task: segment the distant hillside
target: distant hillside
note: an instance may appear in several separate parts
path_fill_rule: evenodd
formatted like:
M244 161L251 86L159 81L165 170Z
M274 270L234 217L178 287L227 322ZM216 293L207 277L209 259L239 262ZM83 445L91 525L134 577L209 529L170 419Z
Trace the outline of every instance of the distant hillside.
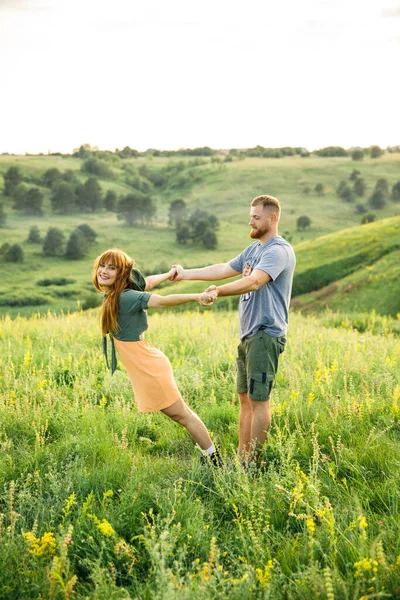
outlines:
M296 249L298 265L294 282L293 307L308 312L313 312L328 308L338 311L365 312L373 310L380 314L388 314L396 317L400 312L400 279L399 275L400 255L400 216L355 227L299 245Z
M12 315L65 310L94 306L99 300L91 282L91 266L96 255L109 246L118 246L133 255L139 267L145 272L167 269L175 261L190 267L227 261L241 251L250 241L248 235L249 200L261 193L271 193L279 198L283 208L279 232L295 246L298 257L294 294L299 295L322 288L352 273L364 264L372 264L394 248L399 234L397 225L389 226L384 219L399 213L400 204L388 199L384 208L375 211L379 220L371 225L349 229L342 239L336 238L337 232L360 225L361 216L355 209L356 201L366 204L378 178L386 179L390 189L399 179L400 154L384 154L378 159L364 158L363 162L353 162L350 157L302 157L234 159L225 163L224 156L204 159L151 157L129 158L111 157L112 178L97 177L104 192L111 190L119 197L132 191L135 185L146 185L157 207L157 213L151 225L130 227L114 213L103 209L93 213L54 214L50 202L51 191L40 183L47 169L57 169L62 173L72 171L83 185L89 175L81 170L84 159L58 156L0 156L0 202L4 207L7 222L0 230L1 244L19 244L24 250L24 263L7 263L1 256L2 282L0 289L0 313ZM212 212L219 219L218 248L209 251L202 246L177 244L175 231L168 223L168 208L171 201L183 198L190 211L199 208ZM43 238L50 226L60 228L66 237L80 224L87 224L97 232L97 240L83 259L75 260L44 256L41 245L26 243L31 225L37 225ZM28 185L37 186L44 193L43 216L26 216L13 209L14 199L3 194L3 175L12 166L19 166ZM336 196L336 188L342 180L352 185L350 177L356 168L366 184L365 196L352 203L344 202ZM297 218L307 214L312 224L304 230L297 230ZM324 187L322 193L314 191L318 183ZM369 235L367 243L362 243L367 231ZM195 283L195 289L202 289L202 283ZM164 182L158 178L170 173ZM192 284L182 284L187 290Z

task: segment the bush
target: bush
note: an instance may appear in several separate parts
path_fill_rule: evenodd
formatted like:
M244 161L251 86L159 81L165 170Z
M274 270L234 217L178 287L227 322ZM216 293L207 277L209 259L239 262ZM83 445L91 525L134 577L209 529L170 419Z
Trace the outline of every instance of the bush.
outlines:
M3 203L0 203L0 227L4 227L6 225L7 217L7 216L5 212Z
M39 228L35 225L30 228L29 233L27 240L28 243L37 244L38 244L42 243L42 239L41 237Z
M364 215L361 221L361 224L365 224L373 222L377 220L377 218L375 214L373 213L368 213Z
M297 229L299 230L303 230L310 226L311 224L311 220L308 216L304 215L297 218Z
M324 193L324 185L321 183L317 183L315 187L315 192L320 195L323 195Z
M114 178L114 172L110 167L105 161L94 158L90 158L84 162L81 169L83 171L100 177L107 178Z
M373 158L378 158L383 154L383 150L378 146L375 145L370 148L370 157Z
M14 262L16 263L23 262L24 258L24 254L23 250L20 245L16 244L12 244L9 248L5 255L5 260L9 262Z
M43 251L45 255L50 256L61 256L63 252L63 246L65 237L63 233L60 229L53 227L48 229L43 245Z
M31 294L24 294L21 296L0 296L0 306L18 307L33 306L38 306L47 304L51 303L51 299L45 296L35 296Z
M374 191L372 195L370 196L368 201L371 207L377 209L381 209L385 206L386 202L385 195L380 189Z
M349 178L352 181L354 181L358 179L361 174L362 173L358 170L354 169L351 174Z
M104 201L104 206L107 211L114 212L116 211L117 201L117 197L116 193L112 190L109 190L106 195Z
M88 248L88 243L86 238L84 234L80 229L75 229L70 235L67 245L65 253L65 257L69 259L76 260L83 258Z
M102 301L102 296L99 294L91 293L87 293L83 298L81 302L81 306L83 310L87 310L92 308L96 308L101 305Z
M359 161L363 160L364 154L363 150L361 149L357 149L353 151L351 155L353 161Z
M400 202L400 181L397 182L397 183L393 185L391 195L392 200L396 202Z
M360 203L355 206L355 211L360 214L366 213L368 209L366 208L364 204L363 204Z
M3 177L4 181L4 195L8 196L12 196L15 188L23 181L23 177L19 167L10 167L4 175Z
M77 227L78 231L79 230L83 233L89 245L90 244L95 242L97 237L97 233L90 226L86 224L82 224Z
M353 188L355 194L360 197L363 196L366 190L366 186L365 181L361 178L357 178L354 183Z
M6 254L10 247L10 244L6 242L1 245L3 246L0 246L0 256L4 256Z
M77 281L73 279L63 278L45 278L43 279L36 281L36 285L45 287L54 285L57 286L62 286L74 283Z

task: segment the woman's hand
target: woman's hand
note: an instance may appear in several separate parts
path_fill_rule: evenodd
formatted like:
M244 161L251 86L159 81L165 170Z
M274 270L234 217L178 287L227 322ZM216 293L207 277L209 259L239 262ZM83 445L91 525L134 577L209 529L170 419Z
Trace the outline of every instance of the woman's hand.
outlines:
M217 299L218 295L216 286L210 286L208 289L201 294L199 300L199 304L202 306L209 306L213 304L213 302Z

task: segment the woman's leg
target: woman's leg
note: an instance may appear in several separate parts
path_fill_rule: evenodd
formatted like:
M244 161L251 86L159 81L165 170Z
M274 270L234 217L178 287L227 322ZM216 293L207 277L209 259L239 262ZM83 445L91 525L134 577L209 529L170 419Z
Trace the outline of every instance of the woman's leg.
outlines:
M204 424L201 420L185 403L181 398L175 403L161 411L162 412L176 422L186 428L189 433L202 450L206 450L212 446L212 442L208 432Z

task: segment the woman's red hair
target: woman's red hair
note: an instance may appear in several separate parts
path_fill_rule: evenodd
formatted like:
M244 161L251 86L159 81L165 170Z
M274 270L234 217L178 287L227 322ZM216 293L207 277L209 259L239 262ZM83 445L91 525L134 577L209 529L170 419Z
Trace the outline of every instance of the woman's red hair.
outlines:
M101 324L102 334L113 333L118 333L118 309L119 297L122 291L128 287L132 268L135 264L133 259L120 249L115 248L106 251L96 258L93 267L93 283L97 290L105 295L104 301L102 305L100 318ZM117 274L113 286L102 287L98 282L97 273L100 264L112 264L117 270Z

